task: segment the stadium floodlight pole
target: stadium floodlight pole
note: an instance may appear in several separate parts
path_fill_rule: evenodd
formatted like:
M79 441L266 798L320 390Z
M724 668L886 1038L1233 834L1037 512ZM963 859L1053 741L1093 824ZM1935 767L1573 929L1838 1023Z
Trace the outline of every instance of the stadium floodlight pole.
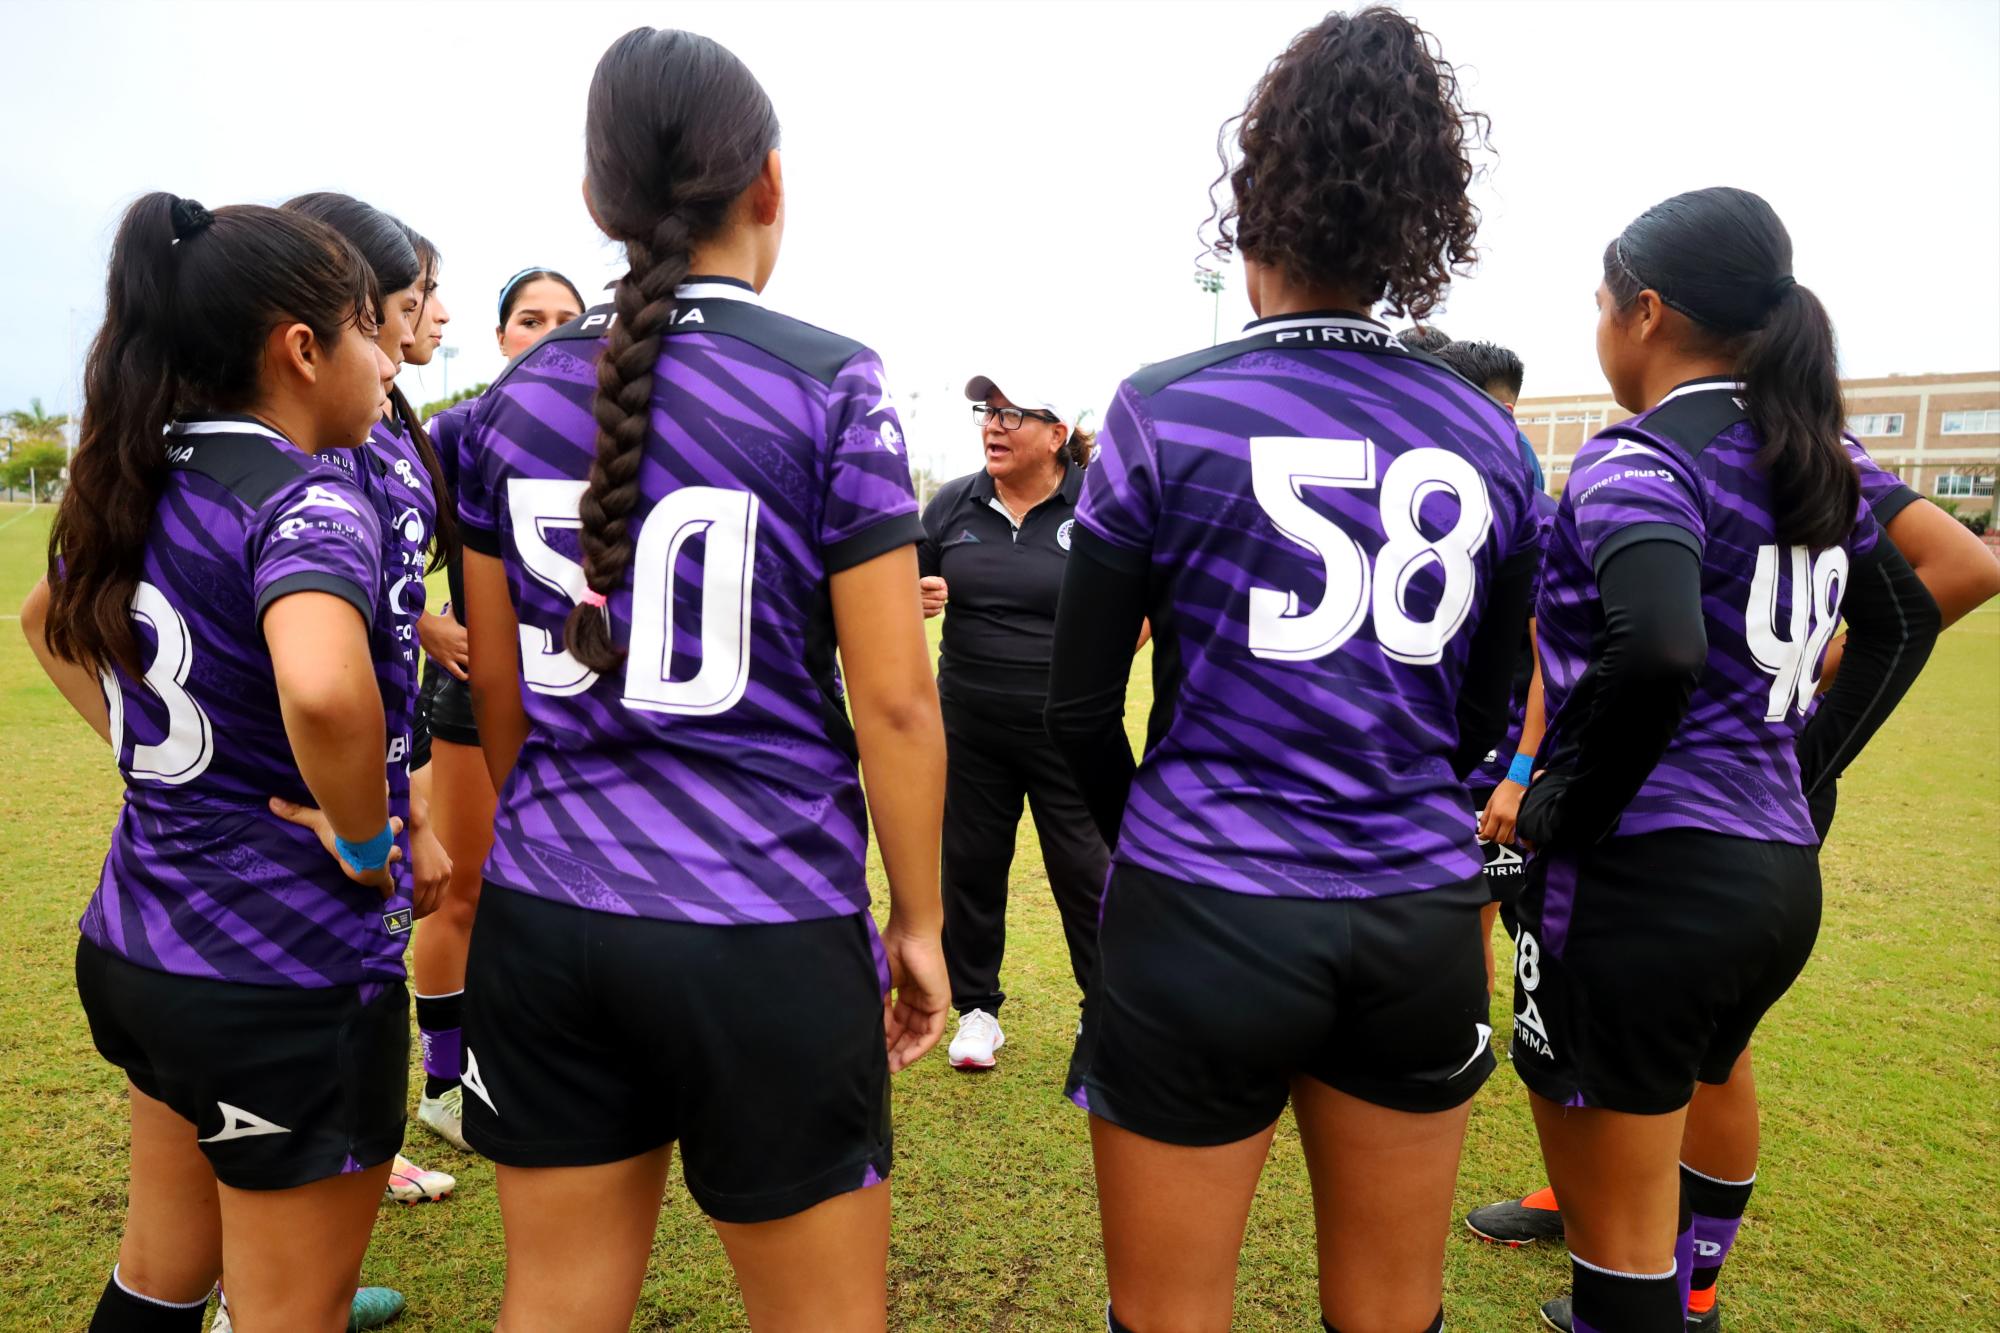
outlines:
M1195 283L1201 289L1211 294L1214 299L1211 346L1215 346L1219 339L1219 314L1220 296L1226 284L1225 274L1220 269L1198 268L1195 274Z
M448 400L450 396L449 391L449 368L451 360L459 354L460 349L453 345L439 345L438 354L443 363L443 375L442 396Z

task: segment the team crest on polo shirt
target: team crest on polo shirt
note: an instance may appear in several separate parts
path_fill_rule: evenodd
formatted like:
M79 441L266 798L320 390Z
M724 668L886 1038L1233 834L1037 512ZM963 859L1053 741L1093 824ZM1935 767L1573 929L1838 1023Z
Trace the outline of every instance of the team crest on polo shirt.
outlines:
M1072 544L1072 530L1075 524L1074 518L1063 522L1058 529L1056 536L1058 544L1063 550L1068 551Z

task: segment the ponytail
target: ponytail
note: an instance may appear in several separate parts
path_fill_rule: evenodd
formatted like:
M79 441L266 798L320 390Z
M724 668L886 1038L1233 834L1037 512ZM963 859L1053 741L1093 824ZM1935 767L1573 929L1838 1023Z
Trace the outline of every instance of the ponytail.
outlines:
M1813 291L1794 282L1785 285L1761 328L1750 334L1738 358L1747 411L1761 443L1756 462L1771 479L1778 541L1818 549L1841 544L1854 526L1860 502L1859 476L1842 440L1846 410L1838 377L1835 335L1827 312Z
M635 551L631 520L640 498L639 477L650 430L651 404L665 337L677 307L676 291L690 274L695 245L722 231L737 200L756 181L778 139L778 122L767 96L741 60L710 39L682 31L639 28L625 34L606 51L593 76L586 113L586 188L593 214L608 235L626 246L628 271L614 286L615 315L599 360L592 410L597 426L594 458L579 506L586 598L572 610L564 629L564 647L580 664L599 674L613 669L623 657L611 628L608 601L622 584Z
M1860 505L1859 477L1842 439L1845 412L1831 318L1815 295L1792 278L1792 240L1771 205L1751 191L1714 186L1676 196L1641 214L1604 252L1606 288L1622 310L1647 288L1690 321L1720 351L1735 356L1748 415L1761 443L1756 462L1770 479L1776 536L1783 544L1823 548L1839 544L1852 530Z
M597 423L596 452L579 506L584 574L591 597L572 608L564 629L565 649L588 669L601 673L613 669L623 656L612 640L606 601L618 587L631 563L635 541L628 522L639 500L638 478L650 425L650 405L663 336L677 306L676 290L690 273L693 244L686 221L674 214L660 220L647 244L627 242L629 272L615 284L614 304L617 312L598 363L592 410Z
M175 272L174 195L159 191L142 197L128 210L114 241L107 280L105 318L86 360L78 449L69 466L66 489L49 537L48 566L52 598L47 639L57 656L99 669L114 662L135 677L144 674L129 608L141 571L144 547L169 472L162 436L174 412L176 395L172 335Z
M144 674L129 608L142 571L145 546L169 472L164 432L176 413L237 410L257 400L266 336L279 325L301 322L329 350L349 323L372 332L376 294L362 258L343 238L316 222L258 206L231 206L211 213L197 203L159 191L141 197L125 214L113 244L107 277L104 320L87 355L78 443L46 552L51 598L47 635L52 652L64 660L101 672L115 664L135 676Z

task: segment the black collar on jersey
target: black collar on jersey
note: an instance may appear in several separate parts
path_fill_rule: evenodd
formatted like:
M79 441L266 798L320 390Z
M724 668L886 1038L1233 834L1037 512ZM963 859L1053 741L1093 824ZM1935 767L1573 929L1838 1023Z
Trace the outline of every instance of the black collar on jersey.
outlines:
M291 442L274 428L249 414L199 413L176 419L167 426L166 433L173 436L204 435L239 437L253 436L271 440L291 446Z
M1300 312L1256 318L1244 325L1245 334L1253 334L1267 331L1267 326L1302 321L1315 324L1337 321L1343 323L1355 323L1386 331L1387 326L1367 315L1352 311L1337 309L1326 309Z
M1690 457L1699 455L1717 436L1749 418L1742 396L1743 383L1732 375L1700 377L1677 386L1646 414L1610 427L1606 434L1628 434L1639 432L1670 441L1687 451Z
M1080 497L1085 471L1065 455L1065 476L1052 496L1059 496L1067 503L1074 506ZM972 475L968 491L971 497L983 503L998 498L993 476L983 468ZM1046 497L1041 503L1048 503Z

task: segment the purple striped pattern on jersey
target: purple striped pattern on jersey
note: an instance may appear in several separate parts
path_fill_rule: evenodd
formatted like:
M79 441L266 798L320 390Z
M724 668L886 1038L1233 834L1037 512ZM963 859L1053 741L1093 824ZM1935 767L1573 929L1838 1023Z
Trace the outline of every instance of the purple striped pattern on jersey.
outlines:
M382 421L373 428L368 446L371 466L365 471L365 488L376 503L385 545L383 565L389 611L395 618L396 651L390 661L378 663L378 673L389 721L391 793L407 798L409 780L408 761L420 688L420 661L416 626L426 610L426 565L436 526L439 499L413 439L399 427ZM401 840L408 856L407 831Z
M311 833L276 818L265 806L270 795L310 804L283 726L261 615L273 601L301 590L340 595L370 619L371 653L380 664L393 652L395 623L383 598L382 537L374 506L334 462L309 455L244 419L201 419L175 424L167 442L172 468L146 546L134 617L149 678L143 682L115 669L107 692L125 795L99 885L79 925L92 942L142 967L251 984L325 986L401 978L404 935L391 933L384 917L409 906L406 893L385 904L375 892L349 882Z
M1531 488L1511 419L1494 402L1436 362L1411 354L1377 325L1351 316L1315 315L1254 322L1240 341L1149 369L1121 384L1088 473L1077 523L1152 579L1156 710L1114 855L1120 862L1246 894L1325 898L1378 897L1465 882L1481 869L1468 797L1449 766L1466 653L1494 571L1535 540ZM1465 567L1448 580L1424 551L1461 524Z
M461 445L459 509L467 546L502 558L520 619L529 735L500 801L486 877L498 885L598 911L717 924L782 923L865 911L866 818L834 654L828 582L830 574L916 540L921 534L899 427L874 352L761 307L747 287L700 280L686 288L661 356L635 514L636 559L608 606L619 647L649 645L604 679L586 672L561 649L562 625L583 591L576 505L596 448L591 401L609 308L594 309L526 352L478 402Z
M1470 787L1490 789L1505 781L1514 756L1517 752L1524 725L1533 672L1533 645L1524 632L1521 661L1517 666L1513 688L1510 695L1509 722L1502 742L1491 752L1468 780ZM1548 525L1556 510L1556 499L1537 489L1532 497L1537 523L1537 544L1545 539Z
M1769 482L1753 462L1760 443L1726 380L1700 380L1681 387L1651 411L1611 427L1580 449L1549 535L1537 612L1549 729L1541 754L1553 756L1588 705L1587 691L1577 694L1603 623L1595 576L1598 563L1642 526L1651 536L1682 541L1701 554L1708 659L1679 732L1623 815L1615 832L1627 836L1679 827L1799 845L1817 843L1800 786L1795 744L1812 704L1825 644L1836 626L1848 562L1871 549L1880 530L1864 504L1848 542L1825 553L1777 546ZM1816 603L1802 570L1825 584ZM1577 718L1564 714L1575 695Z
M1876 518L1878 524L1885 526L1904 508L1921 497L1898 476L1877 464L1858 440L1851 436L1845 436L1844 441L1849 455L1856 465L1861 487L1862 502Z

